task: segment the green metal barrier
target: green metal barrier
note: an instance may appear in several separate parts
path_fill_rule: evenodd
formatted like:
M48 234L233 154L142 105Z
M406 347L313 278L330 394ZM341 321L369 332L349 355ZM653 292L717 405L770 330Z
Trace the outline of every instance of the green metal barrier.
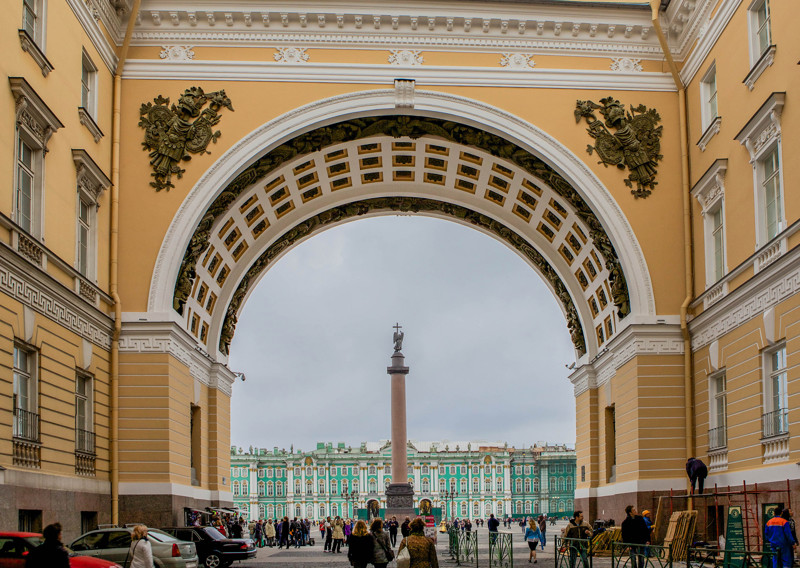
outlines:
M721 550L714 548L690 548L687 553L686 568L762 568L772 568L775 552L762 551L752 552L744 550Z
M592 568L592 560L593 556L592 545L592 541L588 539L577 539L556 537L555 542L556 560L555 564L556 568Z
M448 546L448 552L452 560L457 560L459 552L459 547L458 530L454 528L450 528L448 531L448 537L449 541Z
M458 531L458 544L456 560L458 566L463 564L479 566L478 559L478 536L476 531Z
M672 568L673 560L671 547L655 545L640 545L615 542L611 542L611 548L612 568Z
M489 567L513 568L513 534L509 533L495 533L489 532Z

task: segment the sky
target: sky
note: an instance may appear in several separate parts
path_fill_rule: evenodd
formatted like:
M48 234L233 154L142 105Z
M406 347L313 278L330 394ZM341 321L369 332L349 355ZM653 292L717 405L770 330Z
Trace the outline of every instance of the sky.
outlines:
M393 326L399 321L405 334L403 350L407 367L407 419L409 440L470 440L501 441L521 449L542 441L575 445L575 406L566 366L575 360L564 317L556 301L537 273L505 245L469 227L449 221L418 216L391 216L360 219L319 233L292 249L265 274L241 311L230 353L229 368L245 374L246 380L233 386L231 440L237 446L313 450L318 442L341 442L353 446L390 438L390 379L386 372L393 350Z

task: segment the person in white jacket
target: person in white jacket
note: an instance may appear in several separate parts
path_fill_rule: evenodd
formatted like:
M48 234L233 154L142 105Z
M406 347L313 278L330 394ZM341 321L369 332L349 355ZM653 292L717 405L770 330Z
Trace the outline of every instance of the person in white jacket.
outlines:
M127 568L153 568L154 565L151 545L147 538L147 534L148 528L144 525L138 525L133 528L131 547L129 553L130 562Z

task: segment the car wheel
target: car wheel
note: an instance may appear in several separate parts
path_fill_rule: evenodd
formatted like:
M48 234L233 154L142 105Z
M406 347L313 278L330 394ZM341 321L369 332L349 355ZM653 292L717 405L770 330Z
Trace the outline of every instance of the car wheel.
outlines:
M205 564L204 564L206 568L222 568L225 564L220 557L220 556L215 553L212 553L207 556L205 560Z

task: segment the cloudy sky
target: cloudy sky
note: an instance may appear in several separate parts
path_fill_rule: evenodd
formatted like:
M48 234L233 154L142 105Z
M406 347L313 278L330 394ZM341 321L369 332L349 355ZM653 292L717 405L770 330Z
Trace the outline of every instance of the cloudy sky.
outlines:
M229 367L246 374L247 381L235 383L232 404L232 444L312 450L318 441L344 442L349 445L389 438L389 378L386 372L392 352L392 327L398 320L406 333L403 349L410 372L407 378L408 435L411 440L492 440L524 448L538 441L575 444L574 400L565 365L575 360L564 319L555 300L537 274L506 246L471 228L433 218L394 216L358 220L320 233L290 251L261 280L241 314L232 347Z

